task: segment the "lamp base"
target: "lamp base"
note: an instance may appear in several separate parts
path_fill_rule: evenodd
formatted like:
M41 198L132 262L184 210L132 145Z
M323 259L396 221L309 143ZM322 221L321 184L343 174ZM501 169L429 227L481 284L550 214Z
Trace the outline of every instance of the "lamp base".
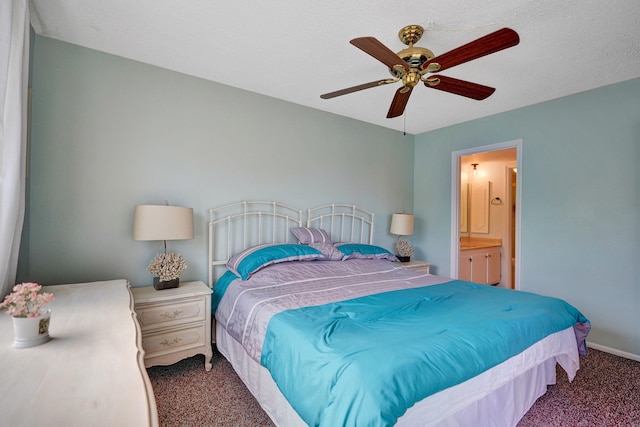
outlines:
M159 277L154 277L154 280L153 285L156 290L161 290L175 288L179 287L179 278L176 278L172 280L166 281L161 281Z
M397 255L397 257L399 261L404 263L405 262L410 262L410 256L401 256Z

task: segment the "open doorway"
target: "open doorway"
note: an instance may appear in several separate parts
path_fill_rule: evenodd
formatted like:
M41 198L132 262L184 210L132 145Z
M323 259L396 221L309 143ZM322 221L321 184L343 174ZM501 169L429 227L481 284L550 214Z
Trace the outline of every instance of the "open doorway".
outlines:
M476 256L477 248L493 248L479 250L486 253L487 264L481 267L487 271L482 273L483 278L486 273L487 283L510 289L519 289L520 255L520 233L521 167L522 139L452 152L452 174L451 267L450 276L468 281L469 269L468 261L477 268L472 268L475 278L471 281L477 281L477 273L481 265ZM500 259L498 263L495 256L498 249Z

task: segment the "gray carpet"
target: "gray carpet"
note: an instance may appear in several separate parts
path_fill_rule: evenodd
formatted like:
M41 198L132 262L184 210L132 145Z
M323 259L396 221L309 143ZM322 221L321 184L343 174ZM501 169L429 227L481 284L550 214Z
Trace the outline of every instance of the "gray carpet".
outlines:
M640 363L591 349L587 357L581 359L581 368L573 382L569 383L563 370L558 367L558 384L549 387L547 393L539 399L520 422L517 427L558 427L562 426L579 427L640 427ZM161 427L198 427L205 426L228 427L249 427L274 426L235 373L224 357L214 350L213 367L210 372L204 371L204 356L195 356L166 367L159 366L148 369L156 399Z

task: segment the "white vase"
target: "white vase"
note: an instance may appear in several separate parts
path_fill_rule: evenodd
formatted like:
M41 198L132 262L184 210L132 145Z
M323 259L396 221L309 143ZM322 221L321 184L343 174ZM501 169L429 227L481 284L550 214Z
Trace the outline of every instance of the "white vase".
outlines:
M40 317L33 318L21 317L13 317L14 338L13 347L16 348L24 348L36 346L47 342L52 339L49 335L49 326L51 314L51 310L47 310L42 313Z

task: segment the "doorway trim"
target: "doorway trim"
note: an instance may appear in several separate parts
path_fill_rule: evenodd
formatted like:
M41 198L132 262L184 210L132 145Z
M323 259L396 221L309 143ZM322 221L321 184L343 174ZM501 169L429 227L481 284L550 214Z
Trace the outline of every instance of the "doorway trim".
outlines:
M512 148L516 148L516 165L518 177L516 181L516 202L517 208L516 212L515 255L516 259L515 266L515 289L520 289L521 243L521 223L522 201L522 157L523 139L516 139L509 141L474 147L461 150L453 151L451 159L451 197L450 270L449 276L453 278L458 278L460 230L460 196L461 180L460 157L484 152L502 150Z

